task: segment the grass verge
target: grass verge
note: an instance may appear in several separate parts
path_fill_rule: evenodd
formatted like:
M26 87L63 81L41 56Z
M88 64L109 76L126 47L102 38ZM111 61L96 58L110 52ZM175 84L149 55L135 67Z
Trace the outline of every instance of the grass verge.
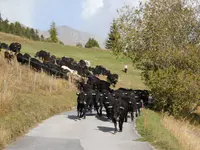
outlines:
M76 102L75 99L75 88L71 85L66 81L58 79L54 79L47 75L43 73L35 73L27 67L19 65L16 61L11 65L4 60L2 55L0 55L0 70L1 74L0 79L0 149L3 149L6 145L14 140L18 137L26 133L30 129L34 127L39 122L50 117L51 116L64 111L72 109ZM51 86L51 91L49 90Z
M165 115L162 119L162 122L164 126L165 127L174 135L182 146L184 150L200 150L200 130L198 126L194 126L189 123L189 121L183 120L177 120L172 117L166 116Z
M156 149L167 150L180 150L182 149L181 146L178 141L175 137L170 131L166 129L162 122L162 117L158 114L150 110L143 110L142 114L137 120L137 124L136 128L141 136L144 138L140 139L142 141L147 141L153 145Z

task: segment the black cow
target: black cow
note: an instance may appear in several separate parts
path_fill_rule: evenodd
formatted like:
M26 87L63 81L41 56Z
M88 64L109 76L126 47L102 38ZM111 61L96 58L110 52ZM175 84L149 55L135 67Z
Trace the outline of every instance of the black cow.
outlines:
M4 43L1 43L0 46L2 49L8 50L9 48L8 44Z
M15 53L16 54L20 52L21 48L22 47L20 43L14 42L16 43L11 43L9 46L9 50Z
M119 100L116 101L113 107L112 121L113 121L115 127L115 131L117 131L117 121L119 125L119 132L122 132L123 128L123 123L128 112L128 106L127 102L124 101L119 99Z
M43 65L40 61L34 58L31 58L30 61L30 67L36 71L39 72L41 72Z
M109 73L107 77L107 79L111 84L111 86L112 84L114 88L116 84L117 84L118 80L118 75L117 74L113 74Z
M77 93L77 97L78 95L77 100L77 116L81 118L84 117L85 120L86 116L86 111L87 103L86 102L87 98L87 94L84 92L79 92L81 93Z
M43 62L45 57L50 57L50 53L43 50L41 50L35 54L35 58L37 58L38 56L39 59L42 58Z
M24 61L25 64L29 64L29 59L30 61L31 57L29 54L26 53L23 55Z
M102 116L102 112L104 100L104 94L99 92L97 92L96 97L96 102L97 106L96 104L97 115Z
M24 56L20 53L19 52L16 56L18 62L22 64L26 63L24 61Z

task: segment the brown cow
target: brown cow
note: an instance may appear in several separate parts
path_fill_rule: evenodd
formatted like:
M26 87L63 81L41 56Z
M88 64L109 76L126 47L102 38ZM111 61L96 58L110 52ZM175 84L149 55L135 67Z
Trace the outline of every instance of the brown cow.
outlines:
M9 53L10 52L6 51L4 53L4 58L8 60L8 63L11 63L12 59L14 59L14 55Z

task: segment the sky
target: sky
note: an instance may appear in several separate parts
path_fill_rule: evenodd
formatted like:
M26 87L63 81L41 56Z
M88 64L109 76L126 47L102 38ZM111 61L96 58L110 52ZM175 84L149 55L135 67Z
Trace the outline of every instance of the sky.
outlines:
M112 20L116 17L117 13L116 10L124 5L124 3L134 6L139 6L139 0L0 0L0 12L3 18L7 18L11 22L18 21L23 24L30 27L41 30L48 30L52 21L56 21L55 22L57 26L66 25L78 30L100 36L101 38L106 38L109 31Z

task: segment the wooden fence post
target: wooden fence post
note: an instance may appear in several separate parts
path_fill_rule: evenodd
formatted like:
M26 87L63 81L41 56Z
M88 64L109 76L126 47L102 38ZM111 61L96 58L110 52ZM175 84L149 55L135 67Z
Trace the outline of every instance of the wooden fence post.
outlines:
M50 85L50 94L52 90L52 83L53 75L51 76Z
M147 120L147 115L148 113L146 109L144 116L144 128L146 128Z
M21 72L21 68L20 70L20 84L22 79Z
M6 96L6 89L7 91L6 84L6 80L4 80L4 100Z
M29 68L30 66L30 59L32 58L29 58Z
M35 93L36 85L36 81L37 75L35 71L34 78L34 91Z

